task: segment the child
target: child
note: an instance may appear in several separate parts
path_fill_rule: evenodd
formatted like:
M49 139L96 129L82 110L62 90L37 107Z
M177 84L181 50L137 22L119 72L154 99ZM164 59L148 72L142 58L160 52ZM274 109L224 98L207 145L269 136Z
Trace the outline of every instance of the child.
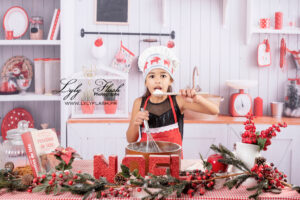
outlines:
M210 114L218 114L219 110L218 106L202 97L201 95L195 95L195 89L180 90L180 95L174 96L156 96L152 95L157 88L163 92L170 92L174 77L174 73L178 67L179 63L172 51L166 47L162 46L157 46L155 47L151 47L147 49L140 55L138 63L139 67L142 71L145 79L146 93L141 97L136 99L133 106L130 123L127 132L127 140L129 143L136 142L139 137L139 130L144 120L148 120L150 133L155 141L165 141L175 143L182 146L183 128L183 117L184 111L188 109L198 112ZM141 141L147 141L147 135L142 128ZM140 111L142 107L146 111Z

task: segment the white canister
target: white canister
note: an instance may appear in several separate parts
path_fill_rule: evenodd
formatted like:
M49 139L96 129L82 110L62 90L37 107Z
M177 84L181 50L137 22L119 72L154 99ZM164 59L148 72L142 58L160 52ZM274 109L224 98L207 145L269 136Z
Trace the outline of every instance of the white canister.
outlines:
M46 58L48 59L44 59L45 67L45 94L56 94L60 89L60 59L58 58Z
M260 153L260 147L257 145L244 143L238 142L236 144L236 157L238 158L245 163L246 166L250 169L254 166L256 158L261 156ZM249 187L253 186L257 184L257 181L253 178L249 178L241 185ZM238 172L241 170L235 169L232 171Z
M44 62L44 58L35 58L34 61L34 72L35 80L35 93L38 94L44 94L45 90L45 73Z

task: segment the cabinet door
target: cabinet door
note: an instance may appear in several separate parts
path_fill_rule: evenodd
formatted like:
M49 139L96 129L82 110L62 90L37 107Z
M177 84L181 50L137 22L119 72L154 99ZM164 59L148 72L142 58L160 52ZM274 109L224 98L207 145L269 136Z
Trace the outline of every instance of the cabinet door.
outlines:
M214 153L210 148L211 144L215 144L218 145L219 143L226 144L227 144L227 125L225 124L187 124L187 122L184 126L183 149L183 153L184 159L199 159L199 153L201 153L204 158L207 158L209 155Z
M67 137L67 145L76 149L83 159L93 159L93 156L97 154L103 154L106 158L110 155L117 155L122 158L125 154L125 148L127 144L126 135L126 131L128 127L128 123L75 123L73 124L68 124Z
M270 141L273 143L269 146L267 151L261 151L261 155L266 158L269 163L273 162L277 168L281 171L285 172L288 177L289 182L298 185L300 184L300 174L296 170L300 164L300 159L299 155L300 149L299 145L300 143L300 127L291 125L286 128L280 130L282 131L276 134L278 135ZM229 130L228 141L229 147L233 147L233 144L238 141L239 143L241 140L241 134L244 129L244 125L229 125ZM269 127L269 125L257 125L257 130L260 131L265 129Z

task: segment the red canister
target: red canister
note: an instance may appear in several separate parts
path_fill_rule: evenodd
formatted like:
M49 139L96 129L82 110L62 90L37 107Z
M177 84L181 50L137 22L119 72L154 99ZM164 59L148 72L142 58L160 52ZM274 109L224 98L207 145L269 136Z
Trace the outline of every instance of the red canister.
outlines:
M275 12L275 29L282 29L283 19L283 13L281 12Z
M254 100L254 116L263 116L263 99L259 97L256 97Z

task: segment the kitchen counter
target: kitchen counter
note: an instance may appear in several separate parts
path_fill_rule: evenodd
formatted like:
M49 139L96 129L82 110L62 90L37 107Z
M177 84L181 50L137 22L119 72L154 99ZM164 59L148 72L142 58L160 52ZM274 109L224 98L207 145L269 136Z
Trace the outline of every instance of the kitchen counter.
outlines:
M184 123L189 124L199 123L200 124L241 124L245 121L245 117L233 117L226 115L219 115L219 116L208 118L210 119L202 119L192 120L186 119L185 118ZM268 116L264 116L260 117L255 117L253 121L257 124L272 124L280 122L285 122L289 125L300 125L300 118L290 118L284 117L279 119ZM129 118L127 119L69 119L67 123L69 124L76 123L129 123L130 119Z

